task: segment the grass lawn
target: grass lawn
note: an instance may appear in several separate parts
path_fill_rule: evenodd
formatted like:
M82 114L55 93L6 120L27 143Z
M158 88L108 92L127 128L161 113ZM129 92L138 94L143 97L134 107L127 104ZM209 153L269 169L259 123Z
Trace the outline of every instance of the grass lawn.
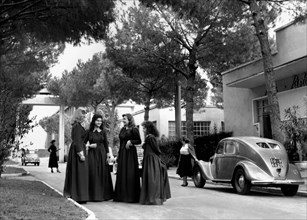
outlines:
M87 217L87 213L82 209L76 206L71 202L54 191L41 182L37 181L33 181L18 179L0 178L0 219L6 220L17 219L41 219L45 220L54 219L64 219L83 220Z
M18 165L18 162L11 160L7 160L9 161L5 161L4 164L5 165Z
M7 166L6 167L5 165L3 174L14 174L19 173L26 174L27 172L22 168Z

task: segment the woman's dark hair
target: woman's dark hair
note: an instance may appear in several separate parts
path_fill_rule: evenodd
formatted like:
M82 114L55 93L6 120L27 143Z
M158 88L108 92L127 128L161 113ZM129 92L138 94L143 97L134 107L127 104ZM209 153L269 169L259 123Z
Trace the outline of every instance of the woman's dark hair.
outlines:
M128 114L123 114L122 117L127 117L128 121L128 127L135 127L136 126L135 123L133 116L131 114L127 113Z
M146 128L146 133L145 135L151 134L155 136L155 137L159 137L159 132L155 126L153 122L149 121L144 121L142 124L142 126Z
M94 114L94 116L92 118L89 129L91 131L93 131L95 127L95 121L100 118L102 119L102 123L100 127L101 130L103 130L103 119L102 115L98 114Z
M188 138L184 136L182 139L185 143L190 143L190 142L189 138Z

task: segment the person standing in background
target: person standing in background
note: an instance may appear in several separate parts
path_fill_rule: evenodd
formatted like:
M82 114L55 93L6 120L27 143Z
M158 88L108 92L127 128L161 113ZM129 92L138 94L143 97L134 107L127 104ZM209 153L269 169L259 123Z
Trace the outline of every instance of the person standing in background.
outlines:
M53 144L57 141L53 140L49 143L51 143L50 147L48 148L48 152L50 152L49 161L48 167L51 168L51 173L53 173L53 168L56 168L58 173L60 173L59 169L58 168L58 164L57 151L60 149L56 149L58 148Z
M85 142L87 143L88 155L89 181L89 201L103 201L113 199L113 186L107 158L112 159L109 152L108 142L106 132L103 125L103 119L102 115L96 114L92 118Z
M146 205L162 205L167 199L171 198L171 194L166 165L161 161L160 155L161 153L158 142L159 133L154 124L150 121L146 121L142 123L143 129L145 136L145 142L142 146L144 150L143 164L142 185L140 196L140 203Z
M84 128L81 123L84 121L86 112L84 108L78 108L74 113L73 117L73 121L71 135L72 143L69 150L67 161L66 173L64 185L64 196L72 199L76 201L81 204L87 202L89 198L88 191L89 186L88 185L88 165L86 153L86 148L85 144L86 132Z
M135 203L139 202L140 190L140 178L139 173L137 151L135 145L141 144L141 140L138 128L136 127L132 114L124 114L123 119L124 127L120 131L119 136L120 142L120 146L117 159L117 174L115 188L115 192L114 201L123 202Z
M178 167L176 173L177 174L182 178L183 178L183 182L181 186L186 187L188 184L187 177L191 177L192 175L192 162L194 158L196 158L195 152L194 148L190 145L190 141L187 137L183 137L182 140L182 144L183 144L180 150L180 155Z

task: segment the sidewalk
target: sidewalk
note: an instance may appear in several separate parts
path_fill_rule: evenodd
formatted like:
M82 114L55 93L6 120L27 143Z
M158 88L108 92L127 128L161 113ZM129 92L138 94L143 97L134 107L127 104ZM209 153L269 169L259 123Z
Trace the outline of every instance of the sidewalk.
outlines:
M307 169L303 170L301 170L301 175L304 180L305 184L303 185L299 185L299 189L298 190L297 195L302 196L307 196ZM177 179L181 179L176 172L177 167L171 167L170 169L169 167L168 174L169 178ZM268 188L274 191L280 191L280 188L270 187L265 187ZM206 184L227 184L225 183L215 183L211 181L207 181ZM188 182L189 181L193 182L192 178L188 178ZM256 187L255 188L259 189L264 187ZM205 185L204 187L206 187Z

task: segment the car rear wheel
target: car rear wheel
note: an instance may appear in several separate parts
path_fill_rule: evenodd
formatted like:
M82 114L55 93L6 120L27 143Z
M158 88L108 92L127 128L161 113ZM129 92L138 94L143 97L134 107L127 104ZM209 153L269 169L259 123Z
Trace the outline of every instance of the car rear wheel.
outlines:
M205 187L204 186L206 182L206 180L202 177L201 173L200 168L199 166L195 166L193 170L193 181L195 186L199 188Z
M282 187L281 185L281 190L284 195L287 196L292 196L296 195L297 192L299 187L298 185L283 185Z
M245 173L243 169L238 169L235 173L233 185L235 190L238 194L245 195L249 193L251 186L251 185L250 181L246 179L246 177Z

